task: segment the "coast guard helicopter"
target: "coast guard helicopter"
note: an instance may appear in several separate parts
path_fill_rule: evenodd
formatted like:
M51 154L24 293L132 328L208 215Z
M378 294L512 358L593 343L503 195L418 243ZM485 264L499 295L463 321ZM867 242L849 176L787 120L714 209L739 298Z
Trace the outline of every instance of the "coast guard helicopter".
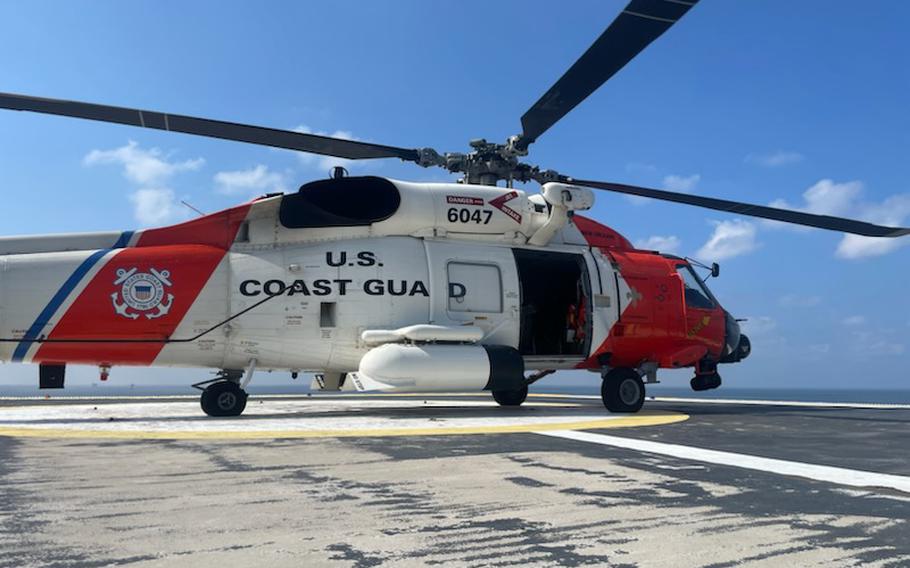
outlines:
M739 362L750 354L750 342L685 258L635 248L621 234L578 213L592 207L597 189L872 237L901 237L910 229L607 182L577 179L522 162L530 145L690 10L697 0L632 0L596 41L521 118L522 132L501 144L474 139L468 153L439 153L429 148L411 149L144 110L0 93L0 107L179 132L352 159L393 158L463 174L462 183L413 183L370 176L346 178L340 170L330 179L304 184L297 193L272 195L174 226L134 231L0 238L0 360L38 364L40 388L63 388L66 364L97 364L103 376L115 365L189 366L221 369L215 379L199 383L202 409L211 416L239 416L247 402L246 388L257 369L316 372L315 386L328 391L489 391L501 405L521 405L532 382L558 369L587 369L601 373L603 403L612 412L637 412L643 405L646 383L655 382L658 369L693 367L692 389L703 390L720 386L719 364ZM513 188L515 182L539 182L539 194Z

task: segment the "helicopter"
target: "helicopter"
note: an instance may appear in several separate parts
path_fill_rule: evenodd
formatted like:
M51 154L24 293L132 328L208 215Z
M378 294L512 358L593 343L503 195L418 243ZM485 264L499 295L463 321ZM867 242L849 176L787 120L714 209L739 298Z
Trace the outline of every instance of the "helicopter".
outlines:
M632 0L580 58L521 117L521 132L499 143L471 139L469 152L439 152L432 148L407 148L168 113L0 92L0 108L72 117L222 139L355 160L390 158L461 175L460 183L421 183L370 176L350 176L340 167L327 179L304 183L296 193L272 194L176 225L140 230L0 238L0 361L38 364L39 388L64 388L67 364L96 365L105 380L113 366L176 366L218 369L215 378L197 383L202 411L211 416L239 416L246 406L248 385L257 371L313 372L313 388L326 391L389 392L489 391L500 406L521 406L531 384L558 370L585 369L600 374L602 402L610 412L637 412L644 405L646 384L656 383L659 369L693 368L690 385L696 392L721 386L720 365L740 363L752 349L736 318L722 307L695 269L704 267L717 277L721 268L657 251L639 250L614 229L581 214L593 207L596 189L881 239L910 235L910 229L611 182L579 179L525 162L530 145L681 19L698 0ZM539 194L516 187L516 183L539 183Z

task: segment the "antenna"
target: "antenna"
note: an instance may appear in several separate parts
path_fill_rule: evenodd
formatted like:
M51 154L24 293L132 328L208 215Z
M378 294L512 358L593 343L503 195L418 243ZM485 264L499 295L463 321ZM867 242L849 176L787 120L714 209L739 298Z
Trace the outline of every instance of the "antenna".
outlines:
M180 203L196 213L201 216L205 216L205 213L196 208L186 201L184 200L180 200Z

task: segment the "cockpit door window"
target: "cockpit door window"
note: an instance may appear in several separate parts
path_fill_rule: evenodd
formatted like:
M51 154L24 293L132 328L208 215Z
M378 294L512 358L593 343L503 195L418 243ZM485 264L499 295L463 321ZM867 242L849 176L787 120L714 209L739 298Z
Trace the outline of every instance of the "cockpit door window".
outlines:
M716 307L711 295L702 281L692 270L690 266L684 265L677 265L677 271L683 282L685 299L687 307L701 309L713 309Z

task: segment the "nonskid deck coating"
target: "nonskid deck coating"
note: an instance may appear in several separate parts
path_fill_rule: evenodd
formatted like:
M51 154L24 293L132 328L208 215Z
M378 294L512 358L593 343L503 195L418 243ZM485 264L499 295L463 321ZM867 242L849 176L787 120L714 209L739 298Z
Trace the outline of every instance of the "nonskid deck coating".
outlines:
M109 439L0 436L0 566L169 566L181 564L219 567L266 562L270 566L593 566L910 566L910 495L899 491L851 486L637 450L648 440L679 448L694 448L910 476L910 458L905 451L910 411L680 402L648 402L647 410L691 416L688 420L658 426L588 431L595 440L626 438L628 448L531 433L398 437L368 436L291 439ZM428 397L381 397L397 404L359 407L369 415L406 416L461 414L536 414L573 413L608 416L598 400L585 397L533 397L535 403L556 403L517 409L497 409L484 397ZM276 399L314 410L334 397ZM59 402L21 404L50 410ZM125 402L98 400L92 406L118 406Z

